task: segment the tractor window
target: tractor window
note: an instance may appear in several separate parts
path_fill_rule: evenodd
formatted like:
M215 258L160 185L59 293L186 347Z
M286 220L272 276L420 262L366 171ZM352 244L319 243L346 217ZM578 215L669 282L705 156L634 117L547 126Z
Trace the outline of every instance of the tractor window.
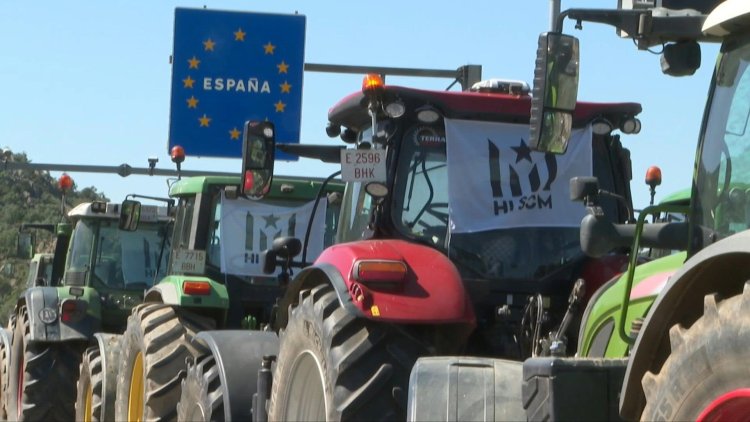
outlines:
M695 202L697 219L697 223L716 231L721 238L747 229L750 224L750 135L747 122L750 117L750 39L746 38L737 48L725 53L721 60L703 137L696 185L697 193Z
M220 199L220 195L216 194L212 199L212 208L213 212L211 217L206 251L207 251L207 263L215 267L220 268L221 264L220 258L221 254L221 233L220 226L222 205Z
M138 229L132 232L119 230L115 221L102 221L99 229L97 254L94 266L94 280L109 287L142 289L151 286L155 278L164 276L166 267L165 263L169 249L165 248L164 254L161 258L161 266L159 262L163 240L167 234L166 224L144 223L139 224Z
M193 197L184 199L180 199L177 209L176 214L174 230L174 238L173 247L177 249L188 249L191 247L190 242L190 232L194 210L194 206L195 198Z
M444 248L448 230L448 176L446 161L446 152L445 133L442 121L434 126L415 125L405 131L401 145L395 197L397 212L393 213L397 228L410 237L420 238L430 243Z
M76 224L70 244L68 256L67 256L65 273L67 278L69 273L75 272L81 274L89 270L94 239L95 228L88 222L80 220Z
M361 183L350 183L346 185L339 224L337 235L338 242L344 242L362 239L368 237L368 224L370 220L374 205L372 197L366 193Z

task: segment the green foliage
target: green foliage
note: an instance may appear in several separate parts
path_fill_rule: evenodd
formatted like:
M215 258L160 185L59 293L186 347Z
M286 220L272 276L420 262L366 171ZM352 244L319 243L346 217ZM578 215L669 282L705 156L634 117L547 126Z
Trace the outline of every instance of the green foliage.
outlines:
M63 194L56 179L52 178L47 171L23 170L0 170L0 322L4 327L7 323L7 318L24 289L28 270L28 262L15 258L17 233L22 223L56 223L63 220L61 201ZM94 187L87 187L80 190L74 185L70 191L65 193L66 211L79 204L96 200L107 201L107 197ZM54 252L54 236L43 230L35 230L36 252ZM12 154L12 160L16 162L29 163L28 157L24 153Z

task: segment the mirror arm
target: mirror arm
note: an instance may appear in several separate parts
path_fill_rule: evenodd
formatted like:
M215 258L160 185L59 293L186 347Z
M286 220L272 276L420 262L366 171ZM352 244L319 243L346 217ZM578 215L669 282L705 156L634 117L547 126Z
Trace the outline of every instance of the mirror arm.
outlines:
M150 199L152 200L166 203L168 208L168 215L171 210L171 209L175 204L175 200L172 198L166 198L150 196L137 194L128 194L125 199L132 198L137 198Z
M307 226L304 239L302 250L302 264L306 264L306 257L307 249L312 228L314 217L315 217L319 201L325 192L324 188L325 189L330 181L341 174L341 171L339 170L327 177L321 185L318 191L309 220Z
M567 18L577 20L576 29L581 29L581 21L606 24L633 35L638 34L640 23L642 16L646 15L650 16L652 12L644 10L628 10L606 9L569 9L560 13L557 18L555 28L555 32L563 33L564 20Z

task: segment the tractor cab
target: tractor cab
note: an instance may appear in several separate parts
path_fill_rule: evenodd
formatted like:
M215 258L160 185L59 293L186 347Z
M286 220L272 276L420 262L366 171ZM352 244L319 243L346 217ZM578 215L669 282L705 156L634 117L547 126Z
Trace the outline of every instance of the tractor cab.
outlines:
M521 346L513 339L534 331L534 325L543 324L533 309L554 315L545 330L561 322L574 283L584 272L593 276L584 281L593 289L620 270L625 258L588 260L578 246L579 225L586 209L570 201L567 181L574 175L597 175L603 188L617 195L604 200L605 213L614 223L632 220L629 153L615 132L636 133L641 125L636 118L642 107L635 103L578 103L572 121L572 149L563 155L534 152L528 147L530 101L527 85L516 81L484 83L469 92L430 91L386 85L376 76L367 75L361 89L330 108L327 133L354 147L338 151L341 159L343 180L347 182L337 236L337 243L371 239L399 239L433 248L450 258L460 274L472 300L479 328L470 349L497 356L519 357L536 353L537 340L524 339Z
M102 326L105 330L113 328L109 324L123 324L132 307L142 301L144 291L165 274L166 262L170 249L169 243L171 220L166 207L143 205L138 227L131 231L119 229L121 203L90 202L78 205L68 212L68 218L73 228L68 248L63 275L58 285L77 287L87 287L95 289L102 301Z

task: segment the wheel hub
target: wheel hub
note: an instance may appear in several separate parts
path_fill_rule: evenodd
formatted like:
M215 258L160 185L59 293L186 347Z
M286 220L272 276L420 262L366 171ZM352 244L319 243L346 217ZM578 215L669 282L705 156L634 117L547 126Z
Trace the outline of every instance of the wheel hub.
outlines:
M712 401L701 413L695 422L709 422L729 420L735 421L748 420L748 415L750 415L750 388L740 388L724 394Z
M143 400L145 392L143 357L143 355L139 351L135 358L135 360L131 376L128 403L128 420L138 422L142 421L144 405Z

